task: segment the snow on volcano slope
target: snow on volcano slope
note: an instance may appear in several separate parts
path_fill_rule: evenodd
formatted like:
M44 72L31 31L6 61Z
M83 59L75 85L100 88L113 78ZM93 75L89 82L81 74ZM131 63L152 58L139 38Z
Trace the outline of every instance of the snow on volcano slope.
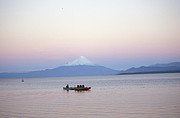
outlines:
M81 56L75 60L71 62L69 62L63 66L74 66L83 65L96 66L96 64L95 64L89 60L85 57L83 56Z

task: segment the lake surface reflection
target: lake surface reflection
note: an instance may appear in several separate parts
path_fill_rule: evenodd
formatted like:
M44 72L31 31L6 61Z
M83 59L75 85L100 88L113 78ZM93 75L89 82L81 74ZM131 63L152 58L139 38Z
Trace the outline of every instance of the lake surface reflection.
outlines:
M75 77L43 78L30 78L24 79L24 82L21 82L21 79L0 79L0 118L7 118L11 117L16 118L23 117L32 118L77 118L81 117L86 118L166 118L164 117L173 118L180 118L180 73L175 73L173 74L157 74L135 75L123 75L107 76L85 77ZM93 88L89 91L66 91L61 88L67 84L73 86L79 84L83 84L87 86L91 86Z

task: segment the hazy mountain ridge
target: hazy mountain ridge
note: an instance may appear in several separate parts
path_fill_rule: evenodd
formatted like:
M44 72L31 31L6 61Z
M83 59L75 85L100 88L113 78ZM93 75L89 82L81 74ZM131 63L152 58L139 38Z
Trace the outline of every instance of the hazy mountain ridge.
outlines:
M156 64L148 66L143 66L136 68L133 67L124 71L122 71L118 74L139 74L154 73L173 73L180 72L180 62L171 62L173 63L163 64Z
M64 77L81 76L90 76L107 75L113 75L118 73L119 71L114 70L101 66L92 66L84 65L81 65L77 66L61 66L57 68L52 69L48 69L40 71L34 71L26 73L2 73L0 74L0 78L31 78L48 77Z
M119 73L119 71L104 67L105 66L100 66L95 64L86 58L82 56L79 57L79 58L62 66L60 66L56 68L52 69L48 69L39 71L34 71L23 73L0 73L0 78L32 78L49 77L64 77L81 76L90 76L107 75L114 75Z
M136 67L138 68L133 67L124 71L119 71L104 67L105 66L101 66L97 65L90 61L86 58L82 56L77 59L62 66L57 67L53 69L47 69L38 71L34 71L23 73L0 73L0 78L31 78L50 77L63 77L82 76L89 76L108 75L127 74L142 74L159 73L175 73L180 72L180 62L175 62L164 64L153 64L155 65Z
M159 64L149 65L151 66L154 67L152 66L159 67L168 67L173 66L180 67L180 62L170 62L172 63L164 64Z

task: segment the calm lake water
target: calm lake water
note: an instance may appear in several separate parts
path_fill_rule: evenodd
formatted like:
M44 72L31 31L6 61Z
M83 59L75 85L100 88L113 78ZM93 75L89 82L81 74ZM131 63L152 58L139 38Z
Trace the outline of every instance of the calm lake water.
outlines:
M180 73L176 73L172 74L159 74L125 75L105 76L83 77L68 77L46 78L30 78L24 79L24 82L21 82L21 79L0 79L0 118L81 118L147 118L180 118ZM73 86L78 84L82 84L92 87L91 91L66 91L61 88L67 84Z

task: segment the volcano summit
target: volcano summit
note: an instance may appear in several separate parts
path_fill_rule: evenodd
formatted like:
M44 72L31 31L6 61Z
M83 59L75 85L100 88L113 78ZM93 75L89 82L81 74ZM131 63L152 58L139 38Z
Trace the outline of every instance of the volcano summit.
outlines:
M71 62L69 62L66 64L64 65L67 66L74 66L85 65L93 66L97 65L95 64L91 61L86 58L87 57L81 56L75 60Z

